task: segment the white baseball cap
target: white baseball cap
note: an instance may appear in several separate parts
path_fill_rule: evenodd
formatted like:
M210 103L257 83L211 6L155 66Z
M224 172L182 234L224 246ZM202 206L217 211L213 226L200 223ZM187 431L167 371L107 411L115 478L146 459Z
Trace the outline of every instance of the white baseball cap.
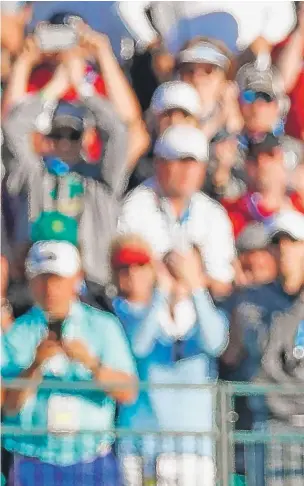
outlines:
M200 117L202 108L199 95L196 89L189 84L181 81L172 81L161 84L154 93L151 101L150 108L153 114L159 115L171 109L180 109L195 117Z
M209 154L209 144L207 139L200 129L186 125L174 125L176 126L169 127L157 140L155 144L154 151L154 156L167 160L174 160L190 158L200 162L207 161Z
M58 275L62 277L71 277L77 274L77 273L81 268L81 261L79 253L76 247L70 243L67 242L47 241L38 242L33 245L30 250L26 262L26 274L29 279L31 279L41 274L46 274L46 273Z
M297 241L304 241L304 215L299 212L291 210L287 210L279 213L275 218L273 224L271 228L271 237L273 241L280 235L287 235L293 239Z

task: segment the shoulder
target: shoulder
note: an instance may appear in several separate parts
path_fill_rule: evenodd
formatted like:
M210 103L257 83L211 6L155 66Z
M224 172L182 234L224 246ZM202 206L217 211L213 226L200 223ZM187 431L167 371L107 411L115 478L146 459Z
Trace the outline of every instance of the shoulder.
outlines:
M136 210L136 212L140 212L145 211L148 209L152 210L155 209L155 194L153 189L143 184L141 184L134 189L128 194L124 200L123 205L123 210L128 211Z
M89 320L92 327L97 333L107 332L112 329L117 329L121 327L119 319L114 315L109 312L98 309L89 305L85 303L81 303L82 310L86 315Z
M192 205L195 212L199 211L201 215L203 214L210 217L212 220L213 216L223 218L228 218L227 212L223 206L218 202L214 200L203 192L198 192L193 195L192 200Z
M37 330L37 323L41 322L41 315L40 311L36 307L32 307L24 314L18 317L14 322L11 328L10 334L11 333L15 333L15 332L19 333L22 329L33 331Z

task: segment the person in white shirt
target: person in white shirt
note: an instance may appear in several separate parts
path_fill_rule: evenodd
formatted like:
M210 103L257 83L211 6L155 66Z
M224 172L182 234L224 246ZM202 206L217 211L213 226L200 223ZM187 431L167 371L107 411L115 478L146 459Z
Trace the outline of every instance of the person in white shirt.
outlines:
M155 177L138 186L125 200L119 220L118 227L118 233L137 233L149 241L156 255L161 257L171 250L186 253L192 244L199 248L205 266L209 281L208 286L214 296L220 297L230 292L234 274L232 263L235 257L235 251L231 224L225 211L221 206L199 191L202 186L206 172L208 157L208 142L199 128L183 125L169 127L157 140L154 148L155 164Z

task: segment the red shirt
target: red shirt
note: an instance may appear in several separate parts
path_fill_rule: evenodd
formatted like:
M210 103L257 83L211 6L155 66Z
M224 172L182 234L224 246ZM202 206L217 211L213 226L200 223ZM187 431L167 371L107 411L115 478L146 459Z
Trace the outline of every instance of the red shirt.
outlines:
M39 91L51 80L53 73L48 66L40 66L32 74L28 86L27 91L31 93ZM94 86L98 94L106 96L106 91L105 84L101 76L95 72L92 66L86 65L85 80ZM89 161L96 162L100 159L102 152L102 142L96 131L92 140L87 149ZM74 88L70 88L65 94L62 99L65 101L74 101L78 99L78 96Z
M302 69L299 76L296 84L290 93L288 93L291 103L290 111L289 111L285 127L286 133L291 136L297 138L304 140L304 50L303 55ZM273 61L277 58L281 50L289 41L289 37L274 48L272 53Z
M304 214L304 202L303 200L297 192L293 192L290 196L290 199L294 208L295 209L303 214Z
M237 200L233 201L222 200L221 203L227 211L233 227L234 233L236 239L242 231L247 225L249 223L255 221L266 221L274 215L276 215L274 211L269 211L264 208L262 203L258 199L258 194L248 193L243 196Z

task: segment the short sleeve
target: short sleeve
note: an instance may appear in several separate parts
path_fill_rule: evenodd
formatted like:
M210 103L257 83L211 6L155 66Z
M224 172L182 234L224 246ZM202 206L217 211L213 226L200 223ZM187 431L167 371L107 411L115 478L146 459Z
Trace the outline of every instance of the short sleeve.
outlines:
M104 319L102 326L103 331L102 333L100 357L103 364L115 370L124 372L135 375L137 374L135 362L132 355L127 338L119 321L116 317L107 314Z
M11 328L6 334L1 336L1 373L3 377L9 378L13 378L19 375L23 371L29 368L35 357L37 345L40 340L39 330L40 326L37 322L37 333L34 329L26 320L29 316L25 315L16 320L13 324Z

